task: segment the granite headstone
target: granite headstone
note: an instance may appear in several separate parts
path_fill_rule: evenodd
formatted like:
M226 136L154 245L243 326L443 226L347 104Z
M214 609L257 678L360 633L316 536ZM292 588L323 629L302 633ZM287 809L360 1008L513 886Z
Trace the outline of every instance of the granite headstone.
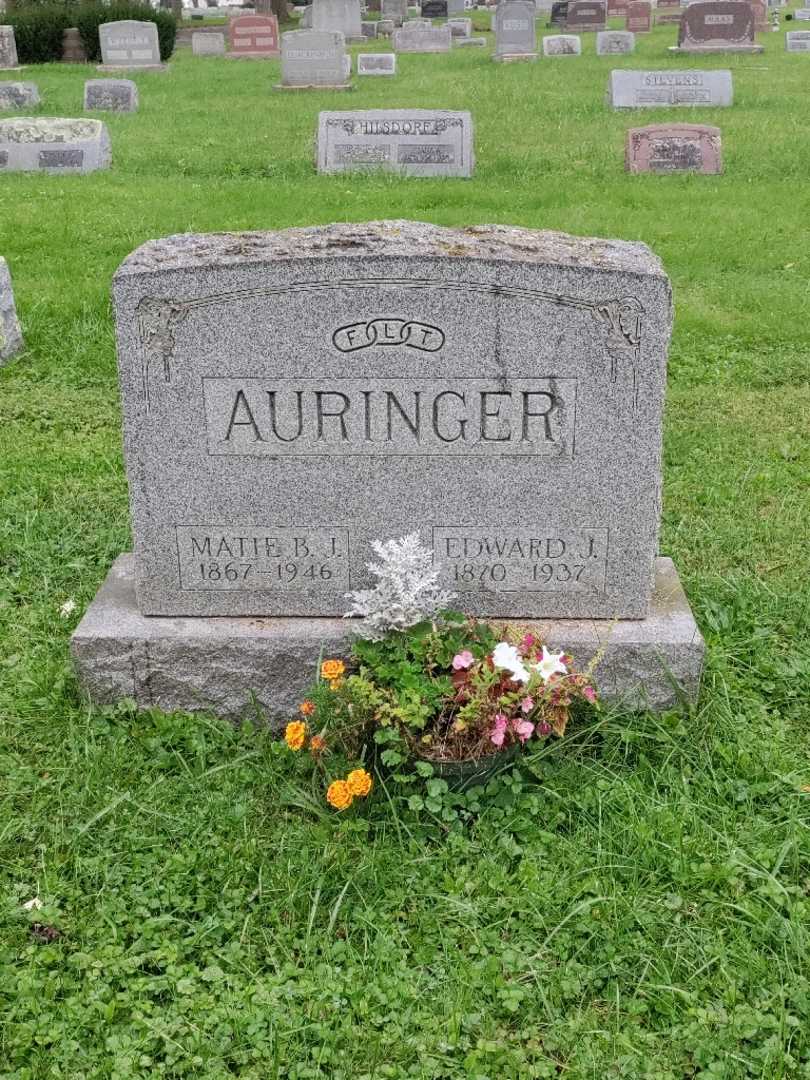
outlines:
M229 50L226 55L231 59L271 59L279 57L279 35L278 22L275 15L242 15L231 19L228 30L229 38Z
M10 273L5 259L0 256L0 367L19 352L23 345L23 340L21 330L17 316Z
M0 173L15 171L36 171L54 173L85 173L108 168L111 162L110 140L106 126L100 120L27 117L0 121Z
M635 34L651 32L652 23L652 7L649 0L630 0L627 7L626 24L626 30Z
M496 40L494 59L501 61L528 59L535 59L537 55L536 30L536 9L532 0L503 0L496 9L493 22Z
M810 51L810 31L790 31L786 33L785 40L786 51L791 52L806 52Z
M722 172L722 150L720 129L714 126L690 124L661 124L631 129L627 132L625 151L625 169L631 173L651 172L655 173L696 172L706 174L716 174Z
M349 86L345 69L345 41L343 33L308 30L287 31L281 35L282 69L282 88L334 87L345 88Z
M358 53L357 60L357 76L365 75L374 76L394 76L396 72L396 55L392 53Z
M596 33L596 52L598 56L628 54L633 53L635 46L635 36L631 31L609 30Z
M0 111L10 111L38 105L41 100L37 84L32 82L18 82L2 81L0 85Z
M548 57L556 56L581 55L581 39L576 35L548 35L543 37L543 54Z
M418 177L452 176L471 177L474 166L472 116L467 112L415 109L411 110L372 110L349 112L321 112L319 118L317 150L319 172L342 172L359 170L380 169Z
M441 53L450 51L452 44L452 35L450 29L445 25L443 26L433 26L428 29L420 29L410 30L403 27L395 30L392 37L394 50L399 53Z
M102 58L101 70L142 69L165 70L166 65L161 64L157 26L153 21L121 20L101 24L98 31Z
M224 33L218 32L204 32L200 31L192 34L191 42L193 55L198 56L224 56L226 52L226 42Z
M362 18L359 0L312 0L312 29L322 31L342 32L347 42L362 42L364 38L362 31Z
M730 70L652 71L623 69L611 71L607 93L607 101L613 108L628 108L674 106L693 106L726 107L733 103L733 91L732 76Z
M382 0L381 5L381 19L393 22L394 26L401 26L404 20L407 16L407 0Z
M15 35L13 26L3 24L0 28L0 70L8 70L15 69L19 66Z
M752 7L748 0L701 0L686 7L681 17L677 46L671 47L670 51L685 53L762 53L763 47L755 42L755 19Z
M599 0L569 0L565 26L566 30L579 32L600 31L605 29L606 21L606 11L605 4Z
M138 111L139 99L137 86L133 81L122 79L96 79L86 81L84 85L84 100L83 107L85 111L97 110L132 113Z

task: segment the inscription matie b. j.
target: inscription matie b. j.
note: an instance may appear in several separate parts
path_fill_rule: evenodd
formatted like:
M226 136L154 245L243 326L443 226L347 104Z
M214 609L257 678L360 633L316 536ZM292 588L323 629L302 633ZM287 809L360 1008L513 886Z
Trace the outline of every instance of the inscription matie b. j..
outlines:
M359 375L350 379L280 378L203 378L203 389L209 454L288 456L327 455L523 456L572 457L574 449L576 378L487 378L367 378Z

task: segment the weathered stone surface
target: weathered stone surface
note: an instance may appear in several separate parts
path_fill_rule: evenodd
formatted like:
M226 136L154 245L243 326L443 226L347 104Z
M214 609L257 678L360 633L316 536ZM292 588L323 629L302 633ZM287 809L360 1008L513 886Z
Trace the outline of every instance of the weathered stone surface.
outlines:
M369 39L375 39L377 36L377 31L378 25L377 21L364 21L360 23L362 32L364 38Z
M786 51L791 52L806 52L810 51L810 31L792 31L785 34L785 43Z
M346 655L351 644L351 625L339 618L189 618L143 617L136 606L134 556L121 555L71 638L70 652L82 690L95 705L107 705L129 697L142 709L208 711L233 720L256 717L257 704L263 719L279 728L293 717L323 655ZM655 580L648 619L627 621L557 620L523 624L546 639L551 647L569 652L584 669L602 648L603 654L593 672L604 703L662 711L698 697L705 647L670 559L656 559Z
M381 7L381 16L382 20L387 20L393 23L394 27L401 26L404 20L407 16L407 0L382 0Z
M454 48L465 47L485 47L487 44L487 39L484 37L471 37L467 38L461 38L454 41Z
M214 33L198 31L193 33L191 38L192 52L194 56L224 56L226 51L226 42L224 33L218 32Z
M318 141L318 172L336 172L375 169L398 172L411 176L472 176L474 164L472 120L469 113L417 109L413 110L370 110L350 112L322 112L319 116Z
M11 279L7 264L4 258L0 257L0 366L12 358L23 347L23 338L17 317Z
M543 52L545 56L554 56L577 55L581 55L581 39L576 35L548 35L543 37Z
M536 11L534 3L529 0L503 0L496 9L493 24L496 40L494 60L533 59L537 57L536 28Z
M277 18L273 15L243 15L232 19L229 24L229 48L227 56L233 59L270 59L279 57L279 32Z
M607 0L607 17L623 17L626 15L628 0Z
M719 128L707 125L685 124L661 124L628 130L626 139L625 166L627 171L632 173L651 172L660 173L683 172L697 172L707 174L722 173L721 133Z
M345 66L345 39L343 33L309 30L288 31L281 35L282 55L282 87L348 87Z
M627 31L637 34L650 32L652 25L652 6L649 0L630 0L627 7L626 24Z
M417 30L424 29L428 30L432 28L432 23L430 19L416 18L410 18L403 21L402 26L403 29L412 30Z
M456 39L470 38L472 31L472 20L469 18L452 18L447 21L446 25L450 28L452 36L457 45Z
M132 80L97 79L86 81L84 85L84 100L83 107L85 111L98 110L132 113L138 111L139 103L139 96L136 84Z
M360 42L364 40L361 23L361 12L359 0L312 0L312 28L316 30L338 32L342 32L347 42Z
M732 76L730 70L654 71L628 70L615 70L610 73L607 96L608 103L615 108L628 108L670 106L730 106L733 101L733 91Z
M604 30L606 23L606 4L600 0L570 0L566 17L565 29L570 31L583 32Z
M552 4L551 12L548 25L552 27L564 28L566 24L568 5L568 0L555 0Z
M794 11L794 18L799 21L810 21L810 9L798 9Z
M32 82L5 82L0 82L0 111L10 111L35 106L39 104L41 100L37 84Z
M87 55L80 34L79 29L74 27L64 29L62 40L62 52L61 63L87 63Z
M596 40L596 49L597 55L617 55L633 53L635 48L635 36L632 32L626 31L609 30L597 33Z
M161 63L157 28L155 23L150 21L122 20L99 25L99 36L102 58L101 70L145 69L164 70L166 66Z
M3 24L0 28L0 70L16 69L19 66L15 35L13 26Z
M392 53L359 53L357 57L357 76L367 75L372 76L392 76L396 74L396 55Z
M346 591L368 582L369 542L417 530L433 550L443 583L459 592L463 610L490 616L642 617L646 613L659 520L661 419L671 315L670 282L646 246L494 226L455 230L409 222L382 222L259 233L174 237L146 244L121 264L114 286L127 461L142 612L146 614L340 614ZM518 526L508 491L519 491L523 512Z
M378 37L391 37L396 29L396 25L393 20L381 19L377 23L377 33Z
M466 9L465 0L446 0L447 4L447 13L448 17L463 15Z
M754 12L748 0L701 0L688 6L681 17L677 46L670 47L670 52L693 53L761 53L764 47L755 43L755 23Z
M89 119L62 119L35 117L26 117L17 119L0 121L0 173L14 171L72 172L86 173L109 167L111 160L109 133L101 121Z
M403 27L395 30L392 36L394 51L402 53L438 53L451 51L452 43L452 35L450 29L446 25L422 29L408 29Z
M448 0L423 0L421 7L421 12L422 16L430 18L447 18L448 14Z

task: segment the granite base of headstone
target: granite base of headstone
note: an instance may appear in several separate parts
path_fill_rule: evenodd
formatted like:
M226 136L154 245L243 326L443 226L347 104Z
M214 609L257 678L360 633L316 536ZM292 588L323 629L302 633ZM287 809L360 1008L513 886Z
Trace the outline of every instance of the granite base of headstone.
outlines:
M720 128L708 125L686 124L658 124L645 127L631 129L627 132L625 148L625 170L630 173L675 173L692 172L704 174L718 174L722 172L722 145Z
M23 337L17 316L12 284L10 273L5 259L0 256L0 366L12 359L23 348Z
M31 171L56 174L85 173L108 168L111 163L111 147L107 127L100 120L30 117L0 121L0 173L16 171Z
M84 100L83 107L85 111L104 111L130 113L138 111L139 99L137 84L130 80L99 79L86 81L84 85Z
M40 104L41 99L37 84L33 82L11 82L2 81L0 85L0 112L28 108Z
M113 286L134 552L119 558L73 636L70 649L83 691L99 705L130 697L141 708L210 710L235 719L259 710L276 725L289 719L319 656L343 652L353 630L342 618L347 589L367 587L370 542L416 532L432 551L440 584L458 594L454 606L476 617L513 620L588 665L606 701L660 710L697 697L705 648L670 559L657 557L661 502L661 436L672 313L671 286L660 262L645 245L492 226L451 229L395 220L262 233L177 236L147 243L121 264ZM518 491L524 511L517 519L504 491Z

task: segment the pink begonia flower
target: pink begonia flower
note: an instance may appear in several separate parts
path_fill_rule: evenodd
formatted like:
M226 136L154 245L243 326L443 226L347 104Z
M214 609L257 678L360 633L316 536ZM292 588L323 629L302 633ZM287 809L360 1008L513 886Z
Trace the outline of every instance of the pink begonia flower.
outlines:
M536 639L533 634L527 633L523 638L521 642L521 648L525 654L530 651L536 643Z
M534 700L530 696L526 696L521 703L521 709L525 715L528 713L534 708Z
M474 655L468 650L464 650L455 655L452 661L452 666L455 671L467 669L474 663Z
M527 720L520 720L515 725L515 731L519 738L521 743L525 743L531 736L534 731L534 724Z
M597 697L596 693L593 687L585 686L582 692L585 697L589 702L593 703L596 701Z
M542 736L547 736L551 731L551 725L544 721L537 726L538 733Z
M495 725L490 737L493 744L499 747L503 745L505 738L508 722L506 715L502 713L499 713L494 716Z

